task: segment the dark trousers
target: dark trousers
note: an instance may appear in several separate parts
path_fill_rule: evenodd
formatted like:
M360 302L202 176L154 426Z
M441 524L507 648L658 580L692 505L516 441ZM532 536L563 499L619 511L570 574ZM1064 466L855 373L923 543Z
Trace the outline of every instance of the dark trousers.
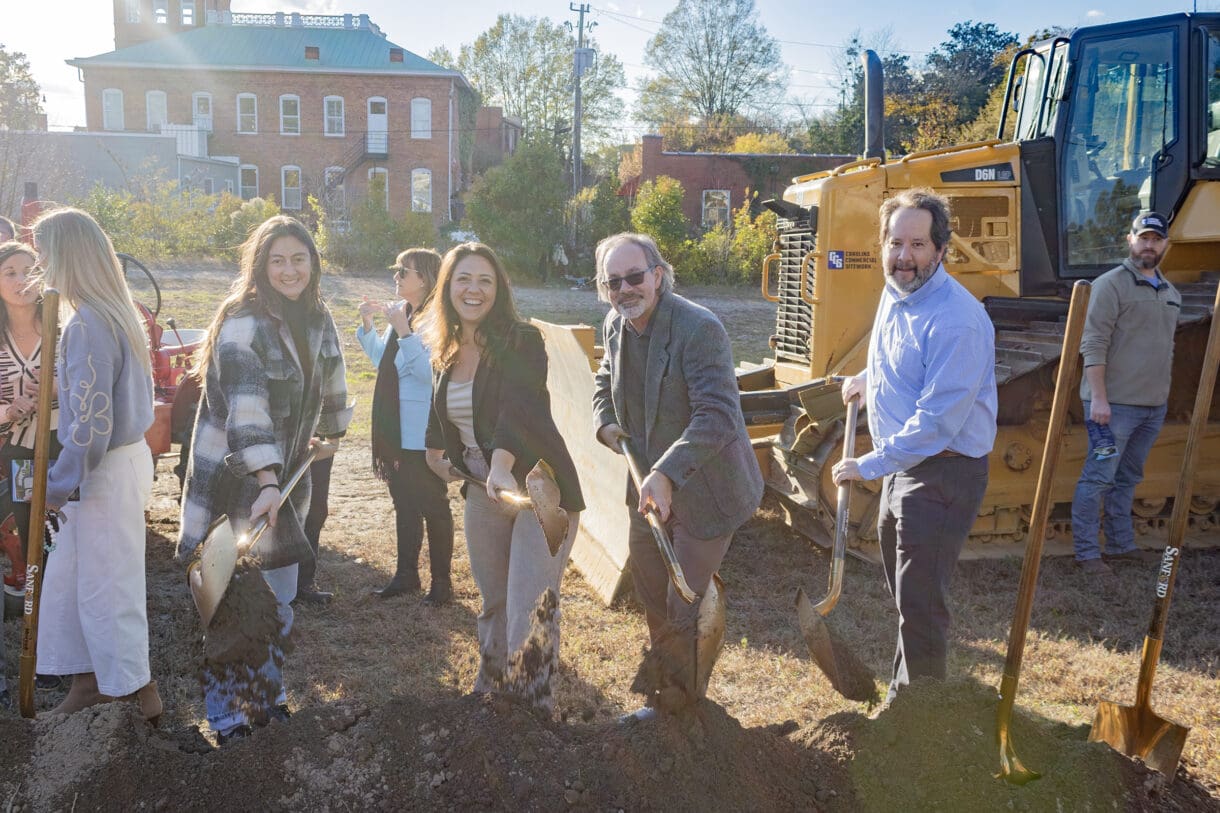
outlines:
M948 634L951 618L947 598L955 565L977 515L987 484L988 466L986 457L931 457L908 470L885 476L881 493L878 524L881 553L887 585L899 612L899 629L892 677L887 700L892 700L899 689L918 677L946 678Z
M418 582L418 562L426 523L432 584L449 584L454 535L454 524L449 504L446 486L425 463L425 452L421 450L401 450L397 469L393 473L388 484L396 515L397 551L397 577Z
M311 483L310 506L303 525L303 530L314 555L310 560L300 563L297 582L299 591L305 589L314 589L318 558L320 550L320 535L329 513L328 498L331 475L334 460L332 456L313 462L310 466L309 474Z
M671 584L665 564L646 519L632 508L628 540L629 546L629 561L632 571L635 593L644 606L652 644L656 643L668 620L675 620L686 606ZM691 589L702 596L705 592L712 576L718 569L731 544L733 532L710 539L699 539L693 536L671 516L671 521L666 525L675 554Z

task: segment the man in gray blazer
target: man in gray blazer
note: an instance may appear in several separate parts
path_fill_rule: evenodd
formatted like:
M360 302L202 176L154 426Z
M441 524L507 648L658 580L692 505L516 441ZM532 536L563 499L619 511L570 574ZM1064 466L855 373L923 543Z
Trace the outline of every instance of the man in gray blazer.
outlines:
M645 474L639 493L629 484L627 503L633 507L629 532L630 559L636 592L644 606L652 645L684 605L669 583L667 572L643 513L647 506L655 507L666 524L677 557L691 588L702 596L726 553L735 531L756 512L764 487L742 414L728 336L719 319L708 310L672 292L674 273L649 236L622 232L600 241L596 250L598 296L613 307L603 323L603 352L593 402L595 428L598 440L620 454L619 438L628 438ZM634 715L643 720L656 714L647 707Z

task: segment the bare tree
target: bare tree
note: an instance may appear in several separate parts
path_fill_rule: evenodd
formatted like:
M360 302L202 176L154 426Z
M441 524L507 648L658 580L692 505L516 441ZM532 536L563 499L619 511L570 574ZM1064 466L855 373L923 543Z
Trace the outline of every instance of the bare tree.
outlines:
M0 43L0 130L30 130L35 128L38 115L42 112L40 100L41 93L38 85L32 74L26 54L6 50Z
M759 22L754 0L679 0L679 5L664 18L661 28L646 47L645 62L659 73L658 79L640 88L646 97L641 100L641 108L685 110L704 120L736 116L770 108L786 87L785 71L778 43ZM663 94L666 99L646 98Z

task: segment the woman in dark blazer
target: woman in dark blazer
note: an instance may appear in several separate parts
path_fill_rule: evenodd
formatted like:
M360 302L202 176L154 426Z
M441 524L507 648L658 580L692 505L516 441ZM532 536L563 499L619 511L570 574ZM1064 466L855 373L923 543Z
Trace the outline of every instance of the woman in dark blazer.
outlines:
M547 357L541 333L517 314L506 272L491 248L478 243L465 243L450 250L443 260L436 291L424 313L424 339L430 348L434 371L433 404L425 443L427 464L444 480L453 480L450 465L467 475L486 481L486 488L466 485L465 530L472 572L483 601L477 624L482 664L473 690L484 692L500 688L508 655L518 649L528 636L532 609L547 587L557 594L584 504L575 467L553 419L546 385ZM569 514L569 530L560 551L552 557L535 514L499 498L502 490L522 491L525 475L542 458L553 468L560 492L560 504ZM558 658L558 637L551 655Z

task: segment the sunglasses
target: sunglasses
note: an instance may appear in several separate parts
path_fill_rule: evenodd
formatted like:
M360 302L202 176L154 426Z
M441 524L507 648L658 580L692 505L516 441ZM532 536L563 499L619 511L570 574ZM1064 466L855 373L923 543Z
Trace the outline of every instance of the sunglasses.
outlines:
M653 269L645 269L627 274L620 277L609 277L605 279L605 283L610 290L617 293L625 283L632 287L639 286L644 281L646 274Z
M405 278L408 272L413 271L414 269L403 267L397 267L395 270L395 278Z

